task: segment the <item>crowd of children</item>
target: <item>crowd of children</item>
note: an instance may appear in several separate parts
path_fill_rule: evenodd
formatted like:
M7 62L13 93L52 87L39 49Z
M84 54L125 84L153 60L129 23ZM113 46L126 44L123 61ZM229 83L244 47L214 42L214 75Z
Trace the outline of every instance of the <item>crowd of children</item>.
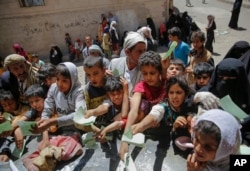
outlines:
M121 159L125 160L123 155L129 151L129 144L122 140L119 151L116 145L116 140L121 138L124 133L131 131L132 135L143 133L149 138L160 141L158 146L161 151L163 160L172 141L175 153L187 158L187 167L188 171L205 170L228 170L229 155L238 153L242 138L249 143L248 124L243 125L244 129L240 130L240 122L230 114L218 108L219 104L218 99L228 95L239 108L249 114L250 110L250 88L245 66L240 60L230 57L223 60L215 66L212 56L213 48L209 45L205 46L205 35L202 31L193 32L191 37L192 47L191 52L188 44L181 40L181 30L177 26L168 30L169 40L178 44L171 55L164 59L156 52L149 48L152 38L150 29L143 27L137 32L130 31L126 35L123 46L124 56L110 60L111 54L118 54L119 50L117 28L117 21L112 20L109 31L106 18L102 18L101 28L103 32L98 39L101 46L93 43L91 36L87 35L85 39L85 48L79 38L73 46L69 33L65 33L65 39L70 55L70 62L62 62L62 54L55 45L51 47L50 57L51 63L45 63L39 59L37 54L33 54L30 62L20 54L13 54L6 57L3 63L5 70L1 75L0 84L0 105L1 109L0 124L9 123L11 128L0 132L0 142L1 146L0 161L4 162L12 158L12 152L5 144L10 136L14 137L16 148L21 149L25 146L26 138L21 129L20 122L25 121L34 121L34 124L29 131L33 134L42 134L37 150L23 160L25 167L29 170L55 169L57 163L61 158L65 161L82 154L84 146L81 140L81 134L93 132L97 141L99 141L104 152L113 151L117 157L110 158L110 170L115 170L119 162L118 151ZM97 117L92 125L82 125L74 122L74 117L81 107L83 109L82 118ZM84 86L79 81L77 68L73 61L79 60L81 54L84 58L83 67L86 79ZM194 146L182 149L178 143L181 137L188 137L189 143ZM207 29L214 28L214 16L208 16L209 24ZM87 149L84 155L94 155L94 150ZM213 41L213 35L207 35L208 40ZM208 110L204 112L198 111L199 107ZM42 160L45 154L51 158ZM111 135L112 139L107 139L107 135ZM159 168L156 162L153 168ZM231 136L225 136L229 131ZM110 52L108 46L112 47ZM249 51L249 47L244 52ZM213 34L208 31L207 34ZM52 155L50 150L54 151Z

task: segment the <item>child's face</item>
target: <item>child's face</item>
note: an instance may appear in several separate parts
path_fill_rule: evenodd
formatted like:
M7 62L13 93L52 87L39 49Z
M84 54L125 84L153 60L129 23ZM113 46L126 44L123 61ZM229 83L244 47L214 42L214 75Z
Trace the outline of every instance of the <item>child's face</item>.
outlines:
M168 92L168 98L171 105L175 110L179 111L180 107L184 101L186 96L185 91L177 84L173 84L170 88Z
M56 80L57 86L60 92L62 92L66 94L70 91L71 85L71 79L63 76L59 74L57 76L57 82Z
M210 78L209 74L205 73L200 75L199 75L195 77L196 83L198 86L199 87L201 88L202 87L206 86L208 83L211 77Z
M57 78L58 77L46 77L45 81L44 79L44 84L48 87L49 87L54 83L56 82Z
M214 160L215 159L216 151L218 147L218 143L216 141L214 136L212 135L205 135L201 134L198 132L197 131L193 140L194 148L194 152L196 155L196 159L201 162L205 162Z
M178 37L176 36L174 36L170 34L169 33L168 37L171 42L179 40L178 39Z
M39 61L38 57L32 57L32 62L37 63Z
M192 41L193 48L196 50L200 49L200 47L201 49L204 43L203 41L202 41L198 38L194 38Z
M10 112L8 113L14 112L17 108L17 102L13 99L8 99L6 100L1 100L0 103L3 108L4 112Z
M145 65L141 67L141 71L143 78L144 81L150 86L154 86L156 87L160 85L160 75L161 75L159 71L160 70L158 70L154 67L151 65Z
M44 100L46 99L36 96L32 96L28 98L29 103L32 109L33 109L39 112L42 112L44 108Z
M184 71L183 70L182 66L178 64L170 64L168 68L167 69L167 77L168 79L174 76L178 75L182 75Z
M123 97L123 90L116 90L118 91L108 92L107 93L108 96L112 102L113 103L117 106L118 106L122 105Z
M88 79L93 86L96 87L102 87L104 85L105 75L105 69L103 68L101 68L97 66L95 66L88 68L89 67L84 67L84 70L86 74Z

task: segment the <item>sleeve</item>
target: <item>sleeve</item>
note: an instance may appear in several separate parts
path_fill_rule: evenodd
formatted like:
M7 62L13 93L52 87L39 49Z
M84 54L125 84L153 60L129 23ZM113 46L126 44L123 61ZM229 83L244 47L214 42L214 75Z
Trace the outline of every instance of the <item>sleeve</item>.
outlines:
M55 101L53 96L55 92L55 88L56 84L57 83L52 84L47 94L47 97L44 102L44 109L41 115L42 120L43 119L47 119L51 117L54 112L55 106Z
M36 116L36 111L33 109L29 110L25 115L25 117L29 118L27 119L30 120L35 120Z
M155 118L158 123L162 120L163 116L164 116L165 110L163 106L159 104L155 104L157 105L154 105L149 113L149 115L151 115Z
M77 108L84 107L82 108L86 110L86 104L83 96L83 92L82 91L78 91L75 95L76 95L75 102L75 112L73 112L67 115L65 115L61 117L59 117L57 118L58 126L59 127L65 126L72 125L74 124L73 119L74 116L76 111L79 109Z
M137 92L142 93L146 92L145 91L143 81L139 81L141 82L137 83L133 90L133 93Z

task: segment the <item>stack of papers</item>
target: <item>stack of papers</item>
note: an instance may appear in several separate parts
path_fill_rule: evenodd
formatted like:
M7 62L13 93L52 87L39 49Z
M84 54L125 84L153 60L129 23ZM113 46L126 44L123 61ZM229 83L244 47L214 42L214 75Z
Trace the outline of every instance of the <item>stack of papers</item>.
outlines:
M81 107L79 107L74 116L73 121L78 124L81 125L90 125L94 123L96 119L96 117L94 116L92 116L86 119L84 116L85 110Z

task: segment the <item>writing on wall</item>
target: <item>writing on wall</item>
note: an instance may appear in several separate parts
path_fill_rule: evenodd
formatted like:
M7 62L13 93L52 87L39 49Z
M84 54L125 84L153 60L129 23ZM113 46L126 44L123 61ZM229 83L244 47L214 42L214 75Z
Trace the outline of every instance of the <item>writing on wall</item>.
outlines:
M75 17L72 17L72 14L71 17L68 17L64 18L65 20L56 21L52 18L49 20L41 18L40 20L36 22L32 21L32 23L28 22L24 24L21 26L24 33L24 35L29 36L33 36L31 35L47 32L52 32L67 29L79 27L87 28L92 25L95 25L99 22L95 19L91 19L90 17L86 16L82 15L84 16L79 15Z

